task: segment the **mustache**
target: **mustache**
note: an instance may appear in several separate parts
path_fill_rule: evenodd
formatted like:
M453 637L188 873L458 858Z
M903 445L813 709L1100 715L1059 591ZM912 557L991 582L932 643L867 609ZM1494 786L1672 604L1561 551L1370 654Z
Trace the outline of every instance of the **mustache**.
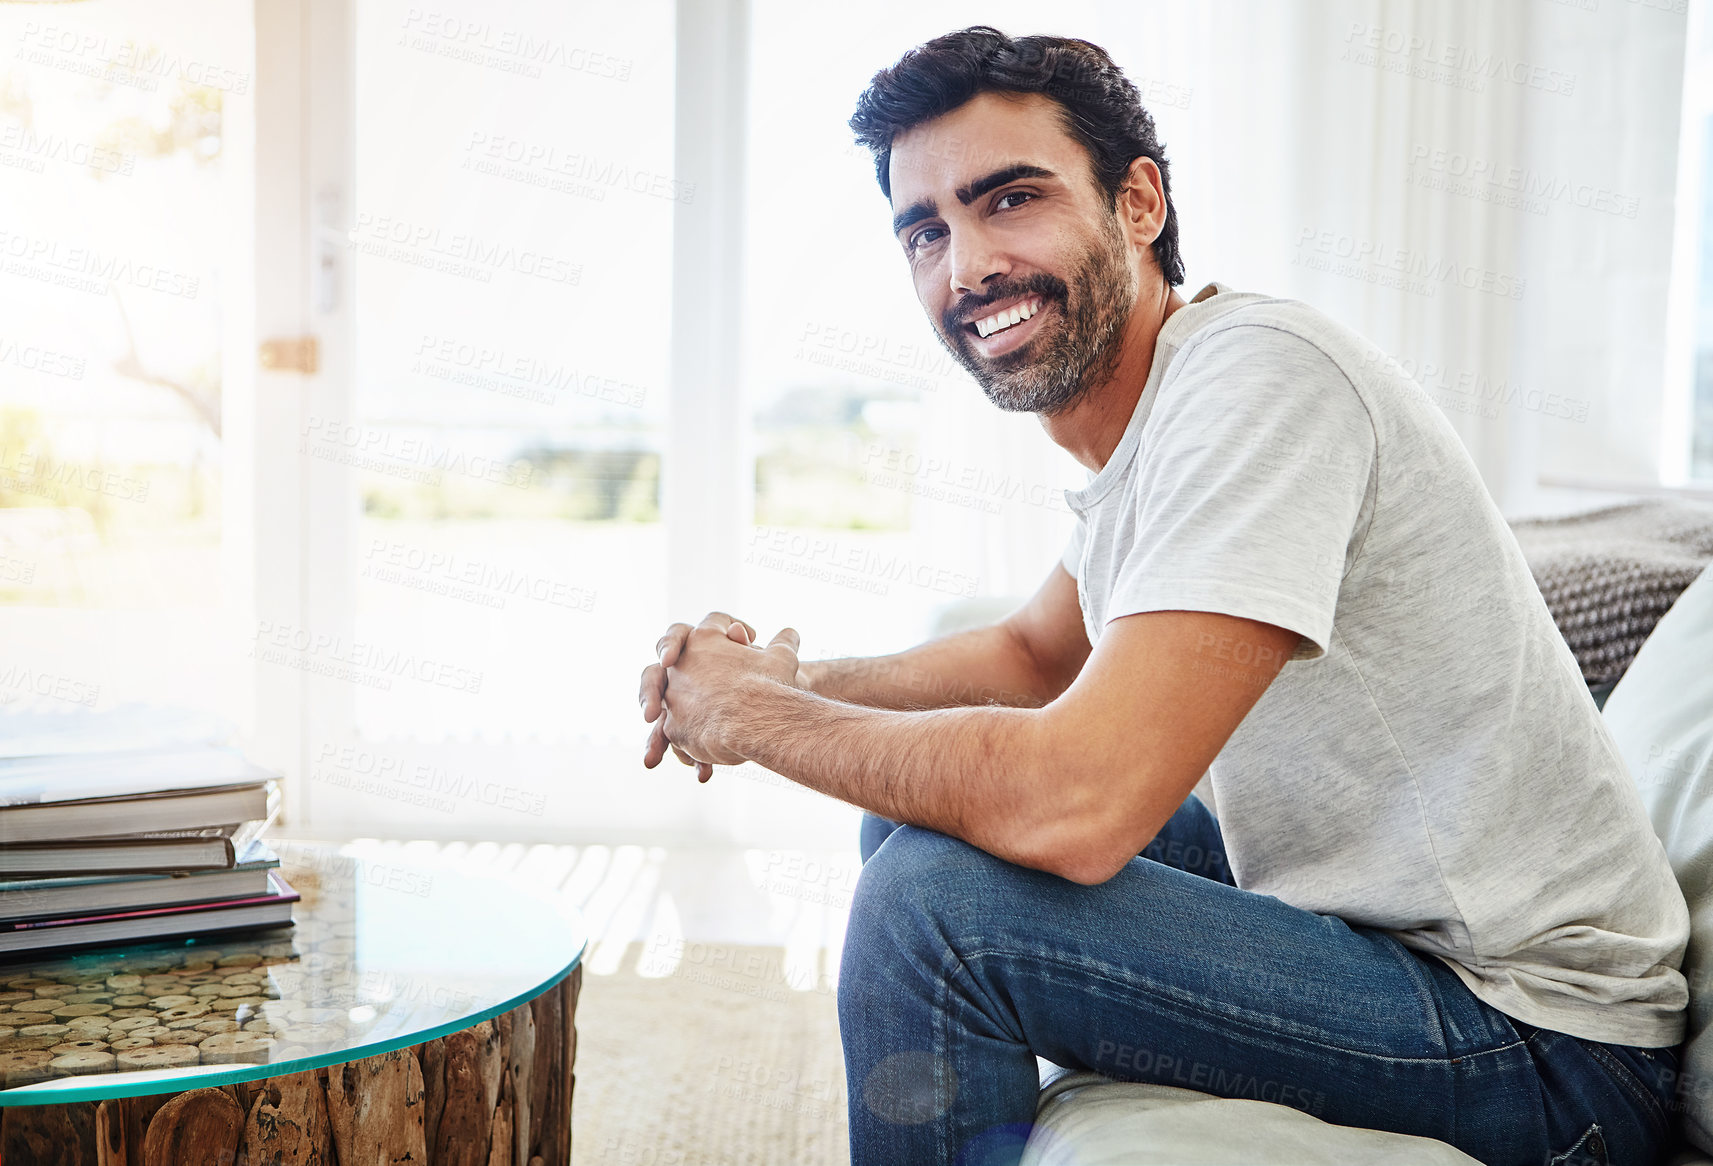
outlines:
M1064 302L1068 299L1068 286L1063 279L1045 273L1039 273L1024 278L991 285L986 295L967 293L942 315L942 323L945 333L950 336L963 326L962 322L980 318L984 309L1004 300L1027 295L1040 295L1044 300Z

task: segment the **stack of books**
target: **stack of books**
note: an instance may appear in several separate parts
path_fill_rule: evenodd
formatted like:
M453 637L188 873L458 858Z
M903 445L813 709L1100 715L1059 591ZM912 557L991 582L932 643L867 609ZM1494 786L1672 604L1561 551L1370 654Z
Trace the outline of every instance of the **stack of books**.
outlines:
M278 873L279 860L260 837L277 813L279 794L275 777L249 763L233 748L200 742L132 748L0 756L0 956L75 946L122 943L289 924L297 895ZM4 752L17 754L15 738Z

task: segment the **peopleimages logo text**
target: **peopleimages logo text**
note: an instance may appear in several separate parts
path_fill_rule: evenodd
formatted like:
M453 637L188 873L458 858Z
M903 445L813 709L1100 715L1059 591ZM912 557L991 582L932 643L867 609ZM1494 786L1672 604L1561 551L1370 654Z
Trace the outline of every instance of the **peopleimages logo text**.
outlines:
M1388 273L1413 282L1430 294L1434 288L1447 283L1513 300L1521 299L1528 281L1524 278L1437 256L1431 256L1418 249L1402 248L1387 243L1327 230L1302 227L1297 238L1298 254L1328 262L1340 261L1375 273Z

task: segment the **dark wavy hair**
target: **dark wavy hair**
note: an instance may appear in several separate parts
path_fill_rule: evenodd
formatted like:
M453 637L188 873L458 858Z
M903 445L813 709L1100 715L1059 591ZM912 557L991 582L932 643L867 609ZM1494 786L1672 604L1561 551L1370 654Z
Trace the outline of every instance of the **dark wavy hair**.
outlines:
M1179 248L1177 215L1171 198L1168 163L1151 115L1143 108L1138 91L1102 48L1084 40L1049 36L1010 37L990 26L975 26L943 35L908 51L893 65L874 74L849 122L858 142L873 153L880 190L891 199L889 168L893 140L899 133L958 108L980 93L1043 94L1061 105L1066 129L1089 153L1096 182L1114 207L1132 160L1143 155L1159 167L1167 210L1164 227L1151 249L1167 283L1176 287L1186 278Z

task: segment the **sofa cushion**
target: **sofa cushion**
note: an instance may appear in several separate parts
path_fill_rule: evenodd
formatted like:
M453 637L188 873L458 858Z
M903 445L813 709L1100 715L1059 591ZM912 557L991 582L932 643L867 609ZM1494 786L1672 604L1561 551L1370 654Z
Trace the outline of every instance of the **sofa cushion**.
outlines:
M1676 499L1645 499L1556 518L1513 521L1510 525L1552 616L1592 687L1619 679L1660 618L1713 558L1713 506Z
M1660 621L1607 700L1602 714L1629 768L1688 903L1692 932L1682 967L1690 987L1689 1019L1679 1091L1686 1137L1702 1150L1713 1154L1713 1035L1707 1031L1713 1014L1713 828L1713 571L1705 571L1687 588Z
M1161 1085L1115 1082L1092 1073L1073 1073L1055 1080L1041 1094L1036 1123L1019 1166L1265 1166L1270 1163L1302 1166L1478 1166L1477 1161L1448 1144L1433 1139L1332 1124L1286 1105L1257 1100L1222 1098L1197 1091Z

